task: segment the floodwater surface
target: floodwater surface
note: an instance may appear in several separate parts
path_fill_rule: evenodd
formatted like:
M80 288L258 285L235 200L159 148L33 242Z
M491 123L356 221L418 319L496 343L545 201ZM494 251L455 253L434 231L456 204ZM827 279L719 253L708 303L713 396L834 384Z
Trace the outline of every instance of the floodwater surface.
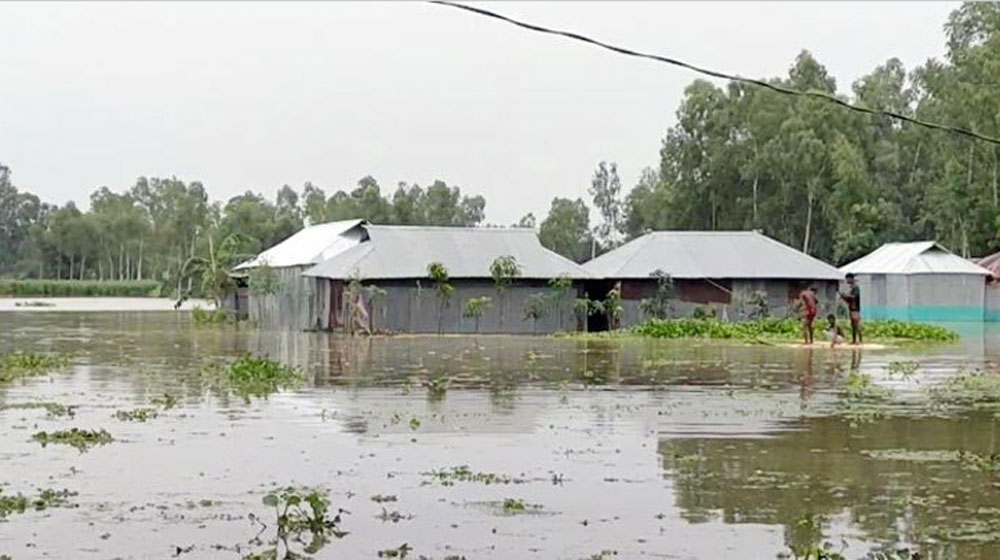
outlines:
M75 415L51 417L42 409L0 409L0 497L48 489L73 491L65 506L0 516L0 553L14 558L280 558L286 549L318 558L378 558L406 552L406 558L787 558L824 547L847 558L903 557L902 549L935 559L1000 557L1000 482L968 457L987 458L998 450L997 418L988 410L934 406L926 391L967 369L996 368L988 337L970 336L953 345L865 351L787 348L686 341L596 340L504 336L348 338L322 333L274 333L239 327L194 325L186 312L0 313L0 350L67 354L73 365L63 370L0 387L0 405L49 401L75 406ZM206 363L235 359L249 352L302 368L308 380L297 388L247 400L205 383L198 373ZM269 492L291 485L326 492L342 532L323 543L276 538L276 513L262 501ZM115 441L85 450L33 441L33 433L74 428L107 430ZM842 391L849 378L861 374L894 396L878 406L845 403ZM115 411L154 407L159 415L142 423L118 420ZM441 376L452 380L443 396L431 396L425 383ZM158 404L166 393L179 399L171 409Z

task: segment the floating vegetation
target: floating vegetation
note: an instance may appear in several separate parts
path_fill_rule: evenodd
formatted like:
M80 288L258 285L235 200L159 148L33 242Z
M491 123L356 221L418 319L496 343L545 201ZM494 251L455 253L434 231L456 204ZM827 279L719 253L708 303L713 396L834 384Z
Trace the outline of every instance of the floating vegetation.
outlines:
M15 495L4 495L0 487L0 521L12 514L20 514L30 510L41 511L50 508L68 505L68 499L77 494L68 490L57 490L47 489L41 490L35 497L29 497L19 493Z
M992 477L1000 476L1000 455L995 453L987 456L968 451L960 450L957 454L957 459L968 467L972 468Z
M397 502L397 496L393 495L375 495L371 497L372 501L379 504L393 502Z
M196 305L191 312L191 318L196 324L203 325L210 325L233 324L238 323L238 318L236 314L230 311L223 309L206 310Z
M331 512L330 503L325 493L315 489L288 487L263 496L263 505L273 508L275 516L276 536L270 542L272 549L243 557L247 559L300 558L304 557L292 551L289 546L289 541L300 543L304 554L313 554L319 551L328 541L330 537L341 538L348 534L340 529L341 517L347 511L339 509L335 512ZM284 554L279 554L279 545L284 546ZM258 521L266 529L268 524Z
M618 555L617 551L613 550L608 550L606 549L596 553L589 556L584 560L606 560L610 558L614 557Z
M891 391L874 383L871 375L857 372L851 372L845 380L845 382L840 392L840 396L849 401L863 401L876 402L888 400L891 396Z
M887 371L890 376L899 375L905 378L912 376L919 368L919 363L915 361L890 361L887 367Z
M265 398L269 395L281 389L297 385L303 380L304 376L298 368L285 365L279 362L271 360L265 357L258 357L247 354L225 366L214 365L203 368L203 374L222 378L234 392L249 403L251 397Z
M429 397L433 399L440 399L444 397L450 387L451 381L451 377L439 376L427 381L426 384Z
M75 407L61 404L56 402L47 402L36 402L10 403L0 404L0 411L9 410L24 410L45 409L47 416L52 418L65 416L72 417L75 415Z
M146 422L148 420L156 418L158 415L158 411L153 408L136 408L131 410L120 410L115 412L114 417L122 421Z
M938 404L946 404L963 406L1000 405L1000 375L994 372L974 371L970 372L962 371L942 385L928 389L929 395L932 401Z
M404 543L397 547L378 551L377 556L380 558L400 558L398 559L406 558L408 554L413 550L407 543Z
M891 461L922 462L951 462L959 459L959 455L956 451L936 450L919 450L897 449L879 449L877 450L862 450L861 454L876 460Z
M12 353L0 354L0 384L8 383L20 378L40 375L69 366L69 360L66 356L35 353L14 352Z
M397 523L402 520L407 520L412 519L412 515L405 515L397 511L390 512L384 508L383 508L380 514L376 518L382 521L386 522L390 521L394 523Z
M699 338L744 340L767 339L797 340L801 338L801 322L796 319L786 319L768 318L749 321L733 322L726 322L713 318L679 318L677 319L653 319L622 332L645 337L674 339L681 338ZM958 333L940 326L891 320L865 322L864 331L865 338L870 341L878 340L929 341L951 342L958 339Z
M49 432L42 431L34 434L33 439L45 447L49 444L53 444L68 445L76 448L82 452L87 450L92 447L100 445L105 445L114 441L110 433L102 429L96 431L73 428L68 430Z
M415 417L411 417L408 423L409 426L411 430L415 431L416 430L420 427L421 423L419 419Z
M527 482L525 479L510 477L506 475L486 472L477 472L471 471L467 465L453 467L449 469L437 470L424 474L431 477L444 486L451 486L458 482L465 482L480 483L488 485L495 484L519 484Z
M174 408L179 402L179 398L175 396L165 392L162 396L153 398L151 401L153 405L161 406L164 410L168 410Z

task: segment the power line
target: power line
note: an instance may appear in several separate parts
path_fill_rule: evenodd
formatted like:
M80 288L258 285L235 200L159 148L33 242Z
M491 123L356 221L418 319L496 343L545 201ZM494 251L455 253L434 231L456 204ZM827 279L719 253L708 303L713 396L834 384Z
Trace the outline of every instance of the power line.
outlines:
M876 109L849 103L828 93L817 91L803 91L785 87L762 80L747 78L701 67L673 58L634 50L611 44L573 32L554 29L522 21L485 9L444 0L429 0L430 3L466 11L482 16L499 20L535 32L560 36L585 43L628 56L652 60L680 67L713 77L761 87L785 95L816 98L860 113L885 117L935 130L939 130L962 135L994 144L1000 145L1000 138L991 137L968 129L922 120L891 111Z

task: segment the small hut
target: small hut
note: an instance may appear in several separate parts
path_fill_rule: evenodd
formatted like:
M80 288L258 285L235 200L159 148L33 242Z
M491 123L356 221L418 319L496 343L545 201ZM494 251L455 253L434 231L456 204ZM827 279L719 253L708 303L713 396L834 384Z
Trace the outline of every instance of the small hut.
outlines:
M246 308L250 319L264 329L297 330L316 328L321 314L317 307L316 279L302 276L303 271L360 243L364 236L363 221L354 219L307 226L278 244L264 251L252 259L236 266L231 274L241 279L242 287L236 292L235 301L240 302L245 297L246 305L238 305L237 309ZM254 274L269 275L268 289L262 291L255 288L250 280Z
M666 314L670 316L690 316L699 311L731 320L750 318L764 314L781 317L790 314L802 289L816 287L823 312L831 312L836 307L838 282L844 277L836 268L755 231L659 231L646 234L583 265L598 280L590 295L599 296L619 284L624 312L621 321L623 326L633 325L649 318L642 301L653 298L660 285L657 275L669 277L674 295Z
M990 272L991 275L986 286L984 320L988 322L1000 322L1000 251L977 260L976 263Z
M989 270L956 255L934 241L887 243L869 254L842 267L841 272L854 274L861 293L862 316L871 319L892 319L916 321L983 321L985 316L985 288L987 279L991 276Z
M380 332L435 333L544 333L577 329L573 303L581 289L581 280L590 277L582 267L542 246L534 230L521 228L488 228L363 225L364 237L362 242L305 271L305 276L318 282L321 328L337 329L352 319L345 318L349 290L356 289L366 294L362 297L371 330ZM519 275L500 290L491 275L490 265L500 257L512 257L519 268ZM447 271L453 291L447 294L438 289L427 273L430 263L441 263ZM490 302L478 317L469 313L468 302L475 298L490 298ZM556 278L565 278L570 284L558 289L549 284Z

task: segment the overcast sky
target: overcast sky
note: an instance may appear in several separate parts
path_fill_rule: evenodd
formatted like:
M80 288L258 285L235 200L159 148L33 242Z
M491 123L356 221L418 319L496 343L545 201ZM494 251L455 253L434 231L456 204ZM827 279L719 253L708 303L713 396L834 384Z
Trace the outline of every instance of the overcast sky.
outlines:
M272 193L286 182L299 189L307 179L327 190L351 189L359 178L370 173L390 192L400 180L426 185L438 178L486 198L488 222L508 224L530 211L543 217L553 196L584 197L594 168L600 160L617 161L626 188L631 188L643 167L657 164L661 138L672 123L684 87L698 76L678 68L619 56L561 38L540 35L453 9L421 3L161 3L0 3L0 161L12 168L14 183L54 202L84 201L96 186L127 189L140 174L203 181L212 198L225 200L248 189ZM806 47L829 69L842 90L889 57L900 57L909 69L943 53L943 25L953 3L485 3L509 15L752 77L784 75L796 54Z

